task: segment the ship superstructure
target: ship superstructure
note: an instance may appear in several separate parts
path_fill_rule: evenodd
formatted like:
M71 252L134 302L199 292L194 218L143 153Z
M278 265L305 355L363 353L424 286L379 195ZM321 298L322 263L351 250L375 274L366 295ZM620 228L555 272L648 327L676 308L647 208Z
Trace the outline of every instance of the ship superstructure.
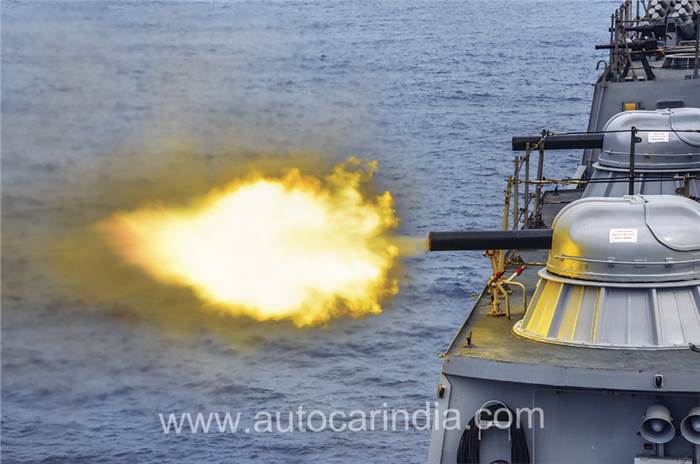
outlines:
M544 132L535 135L513 137L514 171L506 182L502 231L431 232L430 245L432 251L484 250L494 273L445 354L437 393L440 416L458 410L462 421L460 429L439 428L433 432L429 458L430 463L653 463L700 464L700 80L698 73L700 46L700 1L656 0L641 3L627 0L610 17L610 42L596 47L609 50L609 58L598 63L602 73L595 87L588 129L577 133ZM558 149L583 149L581 165L572 167L572 177L557 179L546 177L546 154Z

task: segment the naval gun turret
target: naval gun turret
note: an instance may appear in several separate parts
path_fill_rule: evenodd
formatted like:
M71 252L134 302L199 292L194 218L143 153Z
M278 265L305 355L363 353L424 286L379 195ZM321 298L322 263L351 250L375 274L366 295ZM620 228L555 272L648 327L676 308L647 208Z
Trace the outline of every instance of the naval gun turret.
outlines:
M616 198L585 198L574 202L563 208L556 217L551 229L487 232L442 232L430 234L430 250L435 251L488 249L550 249L545 267L539 270L539 281L523 319L514 325L515 334L542 342L598 348L651 349L686 348L700 344L700 204L685 197L672 195L635 195Z
M630 192L626 180L630 178L631 170L634 178L633 192L650 195L663 194L681 194L691 197L700 197L700 180L697 175L700 171L700 108L677 108L651 111L639 110L618 113L609 120L603 129L601 151L597 162L593 164L594 171L584 193L583 197L618 197ZM636 132L636 143L632 152L630 133L633 128Z

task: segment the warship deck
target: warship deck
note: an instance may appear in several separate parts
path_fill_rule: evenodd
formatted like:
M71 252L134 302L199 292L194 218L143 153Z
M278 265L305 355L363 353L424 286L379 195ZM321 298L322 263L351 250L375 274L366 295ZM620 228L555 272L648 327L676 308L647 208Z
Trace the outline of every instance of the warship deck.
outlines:
M519 291L514 292L511 301L511 318L489 316L491 305L491 294L484 291L445 355L443 373L511 382L515 377L520 382L566 387L597 388L620 390L693 392L700 383L700 353L691 349L661 350L636 350L583 348L532 341L516 335L512 332L512 325L523 317ZM542 218L545 225L550 226L555 215L567 204L579 198L582 190L561 190L545 193ZM532 298L538 279L537 272L541 266L529 266L518 279L528 289L528 299ZM548 254L544 249L519 253L528 262L544 263ZM661 375L661 386L656 386Z

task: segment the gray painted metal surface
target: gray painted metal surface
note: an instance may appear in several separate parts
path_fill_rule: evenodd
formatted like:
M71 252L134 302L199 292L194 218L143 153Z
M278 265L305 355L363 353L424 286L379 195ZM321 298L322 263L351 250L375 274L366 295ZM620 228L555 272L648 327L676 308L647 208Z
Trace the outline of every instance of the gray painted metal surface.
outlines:
M634 194L653 195L670 195L683 194L690 197L700 198L700 180L693 175L687 175L683 172L637 172L634 188ZM593 180L587 184L583 197L618 197L628 194L628 187L629 175L627 170L595 169L590 180Z
M689 285L662 287L612 287L601 285L581 285L581 281L561 280L542 272L533 300L525 317L515 325L514 330L520 335L545 342L576 345L599 348L648 349L666 349L673 348L686 350L690 344L700 344L700 281L692 281Z
M586 390L543 385L503 382L443 374L438 382L446 387L444 398L438 399L438 410L441 415L448 407L464 412L460 416L464 425L487 398L507 398L512 410L539 409L544 412L544 427L540 429L536 414L530 428L525 414L520 416L529 444L532 463L583 464L633 464L635 456L652 456L656 448L646 449L644 440L637 433L645 409L659 400L655 392L612 392L604 390ZM434 430L428 462L458 463L456 453L461 435L460 430ZM497 430L490 430L484 433L480 449L482 463L491 463L500 459L510 463L510 446L507 433ZM682 418L697 402L697 396L679 393L665 395L663 402L670 410L673 418ZM692 445L681 436L677 436L664 446L667 455L688 457L693 453Z
M700 134L684 131L693 128L697 130L700 126L700 108L679 108L651 111L625 111L613 116L606 124L603 130L607 132L604 136L603 148L598 161L599 168L618 168L627 169L630 164L630 129L634 127L641 131L638 136L642 141L636 144L636 169L659 171L691 171L700 169Z
M613 132L605 134L603 150L598 161L592 167L591 181L586 187L584 197L617 197L629 193L628 184L630 157L630 130L633 126L641 130L640 136L641 142L635 145L635 172L637 176L633 192L648 195L659 194L683 194L690 197L700 197L700 181L697 177L700 160L700 134L686 131L700 128L700 108L679 108L653 111L626 111L613 116L606 124L604 130Z
M545 342L600 348L652 349L687 349L690 344L700 344L700 203L678 196L626 196L615 198L587 198L575 201L562 209L553 222L553 239L546 268L539 271L540 278L526 314L513 328L518 335Z
M547 270L556 275L579 279L607 282L661 282L700 279L700 204L687 198L667 195L663 196L629 196L613 198L585 198L572 203L563 208L555 218L552 226L554 231L552 245L547 262Z

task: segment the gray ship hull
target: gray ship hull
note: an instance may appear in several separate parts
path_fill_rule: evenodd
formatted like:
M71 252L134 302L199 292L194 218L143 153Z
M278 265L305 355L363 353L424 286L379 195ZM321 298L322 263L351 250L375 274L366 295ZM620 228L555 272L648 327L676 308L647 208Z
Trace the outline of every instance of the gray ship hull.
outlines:
M522 318L522 310L513 311L511 319L490 316L491 296L485 290L445 354L439 385L444 386L444 392L437 400L440 415L447 409L459 410L464 425L484 403L493 400L502 401L514 410L542 410L543 428L536 416L531 427L523 421L533 463L565 463L578 464L634 462L635 455L653 454L653 450L645 449L645 440L637 434L645 408L662 398L674 417L681 418L700 401L700 354L689 349L650 351L628 350L602 350L542 343L517 336L512 329L514 322ZM456 455L463 430L433 430L428 463L457 463ZM490 463L500 459L510 462L510 444L507 431L490 430L485 432L481 448L482 462ZM553 218L562 207L581 196L580 190L546 194L543 219ZM696 451L691 444L679 436L666 446L666 455L693 456ZM519 280L529 289L528 298L532 297L537 281L537 266L525 270ZM545 252L523 252L528 261L541 262L546 258ZM520 301L514 298L516 308ZM657 387L659 375L662 383Z

